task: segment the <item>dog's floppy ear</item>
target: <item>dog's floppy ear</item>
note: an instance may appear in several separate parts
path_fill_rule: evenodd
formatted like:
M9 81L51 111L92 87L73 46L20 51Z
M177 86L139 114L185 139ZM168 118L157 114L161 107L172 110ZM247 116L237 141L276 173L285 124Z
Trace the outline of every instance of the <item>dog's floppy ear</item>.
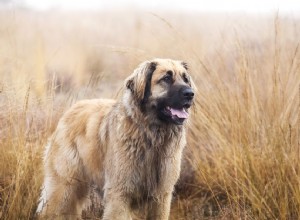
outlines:
M188 64L186 62L182 61L181 64L188 72L189 69Z
M134 85L133 78L129 77L126 81L126 88L129 89L133 94L134 92Z
M132 93L135 99L142 105L143 105L147 102L149 97L151 94L151 83L152 75L156 68L157 64L156 62L151 62L147 61L141 64L140 64L138 68L134 70L134 72L127 78L126 83L126 88L130 90Z

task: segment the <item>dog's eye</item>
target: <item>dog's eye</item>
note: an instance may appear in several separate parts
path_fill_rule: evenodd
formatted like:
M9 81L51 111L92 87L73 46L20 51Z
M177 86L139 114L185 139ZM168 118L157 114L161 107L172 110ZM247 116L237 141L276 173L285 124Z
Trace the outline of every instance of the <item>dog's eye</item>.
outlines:
M185 83L189 83L189 80L187 76L186 75L185 73L182 77Z
M166 82L171 82L172 81L172 77L169 75L167 75L163 77L163 80Z
M173 75L172 71L167 71L167 73L162 79L164 82L171 83L173 79L172 76Z

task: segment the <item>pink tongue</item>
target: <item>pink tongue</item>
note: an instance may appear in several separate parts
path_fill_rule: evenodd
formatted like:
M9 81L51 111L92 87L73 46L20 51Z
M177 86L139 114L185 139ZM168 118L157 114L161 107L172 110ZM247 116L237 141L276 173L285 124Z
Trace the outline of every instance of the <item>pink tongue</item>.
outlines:
M186 118L184 119L188 118L188 113L184 110L186 109L180 109L182 110L177 109L169 108L170 111L173 116L175 115L179 118Z

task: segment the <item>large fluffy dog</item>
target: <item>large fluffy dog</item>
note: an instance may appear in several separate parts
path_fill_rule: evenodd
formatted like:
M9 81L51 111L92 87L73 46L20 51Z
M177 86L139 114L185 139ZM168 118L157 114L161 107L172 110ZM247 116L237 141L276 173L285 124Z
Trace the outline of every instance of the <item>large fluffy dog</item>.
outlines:
M45 177L41 199L38 209L42 216L68 218L73 219L80 216L82 203L87 196L90 184L96 184L104 189L104 196L105 206L103 218L112 220L121 219L131 219L133 213L142 213L143 217L149 219L168 219L173 188L179 176L182 152L186 143L185 132L185 121L188 117L188 110L192 104L194 95L192 82L185 63L168 59L157 59L142 63L126 80L121 98L117 101L100 99L81 101L69 110L60 120L45 155Z

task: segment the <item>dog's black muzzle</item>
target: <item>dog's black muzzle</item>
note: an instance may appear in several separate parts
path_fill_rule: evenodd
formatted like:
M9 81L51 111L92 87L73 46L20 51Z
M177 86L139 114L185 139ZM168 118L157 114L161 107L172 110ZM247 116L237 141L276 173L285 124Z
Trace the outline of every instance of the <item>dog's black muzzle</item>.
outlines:
M169 90L166 97L163 98L159 103L159 109L158 107L159 113L159 118L164 121L170 122L178 125L182 125L185 119L187 119L189 114L188 115L188 110L191 106L193 104L194 92L191 87L184 85L173 85Z

